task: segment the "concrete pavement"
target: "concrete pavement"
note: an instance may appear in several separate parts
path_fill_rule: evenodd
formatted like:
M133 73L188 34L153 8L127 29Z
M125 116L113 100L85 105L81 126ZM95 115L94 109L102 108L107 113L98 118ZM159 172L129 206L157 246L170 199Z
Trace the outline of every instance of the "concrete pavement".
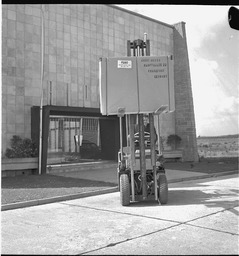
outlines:
M118 184L117 183L117 165L113 165L103 169L93 169L85 170L70 172L65 172L51 173L54 175L83 179L87 179L100 181L104 181L114 183ZM202 178L213 177L215 176L231 174L236 172L238 171L223 172L211 174L206 174L202 172L184 171L180 170L176 170L166 169L166 173L167 179L169 183L177 182L187 180Z
M193 180L169 184L169 203L160 207L156 201L135 202L126 207L120 206L119 192L37 206L2 212L2 254L70 254L131 255L161 255L171 255L234 254L238 254L238 240L239 236L238 225L238 215L239 211L238 198L239 179L237 174L224 176Z
M65 172L62 171L58 172L57 171L53 172L49 172L49 174L67 177L82 179L87 179L92 180L109 182L117 184L117 164L110 164L106 163L104 168L96 168L96 167L89 169L84 170L83 168L78 171L68 171L67 166ZM14 203L2 205L1 208L2 211L20 208L39 205L57 202L61 201L70 200L103 194L108 193L112 193L118 191L117 185L116 187L102 190L69 195L65 195L54 197L21 202ZM202 178L215 177L223 175L227 175L237 173L237 171L223 172L211 174L207 174L199 172L194 172L178 170L173 170L167 169L166 172L168 183L171 183ZM73 167L68 167L69 169Z

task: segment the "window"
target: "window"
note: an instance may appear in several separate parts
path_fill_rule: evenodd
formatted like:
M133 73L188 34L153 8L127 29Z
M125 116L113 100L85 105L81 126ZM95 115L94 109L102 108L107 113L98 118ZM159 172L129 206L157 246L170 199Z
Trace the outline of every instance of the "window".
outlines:
M81 160L81 154L86 158L92 158L89 156L97 156L100 154L95 154L95 152L100 152L100 141L99 122L99 118L95 117L80 117L58 116L50 116L49 130L48 143L48 163L53 161L56 162L63 162L68 161L70 155L71 156ZM75 139L75 135L82 135L82 141L87 141L87 145L83 147L88 149L84 153L82 148L82 152L80 152L79 144L78 146Z

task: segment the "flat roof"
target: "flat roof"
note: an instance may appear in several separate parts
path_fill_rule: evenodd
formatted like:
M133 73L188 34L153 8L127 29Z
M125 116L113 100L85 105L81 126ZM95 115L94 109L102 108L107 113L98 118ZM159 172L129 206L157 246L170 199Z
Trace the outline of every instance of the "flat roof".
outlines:
M157 20L143 15L129 10L123 8L115 5L113 4L106 4L106 5L119 10L126 12L133 15L138 16L145 19L149 20L153 22L155 22L168 27L173 28L174 28L174 26L163 22Z

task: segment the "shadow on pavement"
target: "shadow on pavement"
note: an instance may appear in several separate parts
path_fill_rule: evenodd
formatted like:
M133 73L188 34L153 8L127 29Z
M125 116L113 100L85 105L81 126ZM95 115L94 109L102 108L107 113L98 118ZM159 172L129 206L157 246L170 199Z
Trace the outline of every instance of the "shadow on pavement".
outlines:
M215 181L213 177L209 180L197 182L196 181L192 182L184 182L176 184L170 184L173 186L169 190L169 200L167 205L188 205L201 204L207 207L213 207L213 208L217 207L221 208L226 209L239 216L239 212L232 208L239 206L239 199L233 200L232 198L238 197L239 193L239 189L233 188L239 185L232 182L232 185L227 185L231 182L229 180L224 186L223 181L232 179L232 176L220 176L215 179Z
M206 193L199 190L180 190L170 191L169 194L169 201L167 205L190 205L201 204L206 206L207 207L213 207L213 208L217 207L229 210L238 216L239 216L239 212L235 209L231 209L234 207L239 206L239 200L228 200L224 198L227 197L234 196L239 194L239 190L232 189L228 191L230 192L224 193L219 192L221 191L214 191L211 193Z
M225 186L220 187L210 182L214 182L213 177L211 180L196 182L198 181L191 181L169 184L168 199L168 203L161 207L173 206L192 205L199 204L204 205L207 207L213 207L213 208L217 207L229 210L235 215L239 216L239 212L234 208L239 205L239 200L230 200L230 196L232 198L238 197L239 193L239 189L232 188ZM140 207L153 206L157 207L159 203L155 200L147 200L145 201L141 201L132 203L127 207ZM233 178L226 176L217 177L216 181L220 181Z
M239 200L228 200L224 198L227 197L234 196L239 194L239 190L235 189L230 189L230 191L225 193L221 193L217 190L216 192L215 189L212 193L204 192L200 190L185 190L181 189L183 190L169 190L168 199L168 203L164 205L162 205L162 207L173 206L192 205L199 204L204 205L207 207L213 207L213 208L217 207L229 210L230 211L236 215L239 216L239 212L235 209L233 209L234 207L239 206ZM155 200L146 201L148 200L144 201L142 201L131 203L128 207L147 207L153 206L158 207L159 203Z

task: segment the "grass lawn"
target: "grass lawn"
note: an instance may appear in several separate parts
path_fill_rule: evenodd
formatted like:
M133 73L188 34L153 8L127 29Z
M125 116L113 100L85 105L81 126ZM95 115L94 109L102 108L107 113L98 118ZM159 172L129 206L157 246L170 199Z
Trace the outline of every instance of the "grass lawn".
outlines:
M2 204L6 204L47 198L60 196L67 195L77 194L85 192L89 192L114 187L118 184L111 183L107 182L78 179L67 177L56 176L52 175L45 174L43 175L27 175L11 177L6 177L2 178L2 185L1 196Z

